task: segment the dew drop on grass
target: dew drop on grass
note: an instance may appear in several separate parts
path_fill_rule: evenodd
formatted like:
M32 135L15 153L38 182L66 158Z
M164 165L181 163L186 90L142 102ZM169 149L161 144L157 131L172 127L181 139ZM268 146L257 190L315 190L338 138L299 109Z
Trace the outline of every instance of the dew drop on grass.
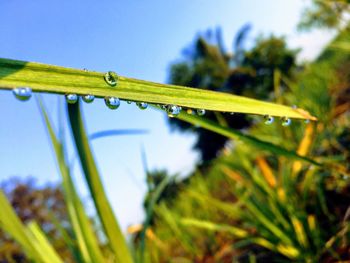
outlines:
M136 104L139 108L143 110L146 109L147 109L148 105L148 103L144 102L137 102Z
M120 102L119 98L113 97L106 97L104 98L106 106L110 109L116 110L114 109L116 109L120 106Z
M189 108L189 110L188 108L186 112L188 113L186 114L194 115L195 114L194 110L193 110Z
M201 116L205 115L206 112L205 109L197 109L197 113L200 117Z
M32 94L32 92L31 88L27 87L21 87L13 89L13 93L18 100L23 101L27 101L31 98Z
M108 85L109 84L111 86L116 86L117 84L117 79L118 77L116 73L112 71L107 72L104 76L104 78Z
M274 117L269 115L265 115L264 118L265 119L264 122L266 125L269 125L273 123L274 121Z
M82 95L82 100L87 103L92 103L94 101L95 97L94 95L88 94L83 96Z
M284 117L283 119L282 117L282 126L287 127L285 126L290 126L291 122L291 119L289 118Z
M168 105L166 111L167 109L167 113L169 117L173 117L177 116L180 112L181 111L179 107L175 105Z
M71 104L75 104L78 100L78 95L76 94L67 94L65 95L67 103Z

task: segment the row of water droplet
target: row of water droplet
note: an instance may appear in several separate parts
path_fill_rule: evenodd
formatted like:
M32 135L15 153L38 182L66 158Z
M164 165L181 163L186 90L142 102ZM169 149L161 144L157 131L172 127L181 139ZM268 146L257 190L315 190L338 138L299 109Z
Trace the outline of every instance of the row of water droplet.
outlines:
M13 92L16 98L22 101L26 101L30 99L32 95L32 90L28 87L13 88ZM180 114L182 107L175 105L158 105L157 106L166 111L169 117L174 117ZM114 110L120 107L120 99L116 97L105 97L104 100L107 107ZM67 103L72 104L76 103L79 99L79 96L76 94L67 94L65 95ZM96 97L92 94L82 95L82 100L86 103L92 103ZM203 109L198 109L195 111L191 109L187 109L188 114L196 114L199 116L205 115L206 111ZM264 123L267 125L271 125L274 121L274 117L269 115L264 115ZM290 118L282 117L281 120L281 126L288 126L292 123ZM148 103L144 102L136 102L136 104L139 108L143 110L148 108ZM132 101L127 101L128 105L132 103ZM309 122L309 120L305 120L305 124ZM114 77L113 79L110 81L114 81ZM229 114L234 114L233 112Z
M32 95L32 90L28 87L13 88L13 92L16 98L22 101L26 101L30 99ZM172 117L176 116L180 113L182 109L180 106L172 105L159 105L162 109L166 110L169 116ZM107 107L113 110L119 108L120 104L120 99L116 97L105 97L104 100ZM75 104L79 100L79 96L76 94L66 94L65 96L67 103L71 104ZM96 97L92 94L82 95L82 100L87 103L92 103ZM139 108L143 110L148 108L148 103L144 102L136 102L136 104ZM196 113L201 116L205 114L205 109L198 109ZM127 101L128 105L132 103L132 101ZM108 81L113 81L115 80L108 79Z

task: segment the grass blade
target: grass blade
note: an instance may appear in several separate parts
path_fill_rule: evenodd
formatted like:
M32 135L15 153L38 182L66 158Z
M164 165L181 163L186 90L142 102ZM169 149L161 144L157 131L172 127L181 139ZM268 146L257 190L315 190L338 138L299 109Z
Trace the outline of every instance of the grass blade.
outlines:
M64 227L60 221L56 218L54 214L50 212L49 215L50 220L54 226L59 232L65 244L71 253L75 260L75 261L80 262L84 260L81 258L81 254L77 245L77 243L74 239L73 241L73 235L70 234Z
M208 221L200 220L192 218L182 218L183 219L180 219L181 224L182 224L188 227L195 227L204 229L212 231L227 232L238 238L247 238L249 235L249 233L243 229L231 226L232 225L226 225L218 224Z
M86 71L55 66L44 64L6 59L0 59L0 89L10 89L21 86L28 86L37 92L47 92L64 94L69 93L82 94L92 94L97 97L114 96L125 100L142 101L158 104L173 104L185 107L227 112L236 112L263 115L268 115L293 118L316 120L316 118L312 116L307 112L301 109L294 109L287 106L266 102L259 101L254 99L223 93L172 85L161 84L119 76L115 76L117 81L117 85L113 87L106 83L104 79L104 73Z
M1 210L0 223L0 227L5 231L12 236L13 239L21 245L24 251L29 258L39 261L41 258L39 254L34 247L29 236L28 235L25 228L11 206L3 192L0 189L0 206Z
M293 159L307 162L315 165L320 166L321 164L309 158L300 155L293 151L290 151L268 142L263 141L254 137L244 134L236 130L220 126L216 123L207 119L181 112L176 118L191 123L191 124L200 126L200 127L217 133L232 139L237 139L250 145L263 150L279 155L288 157Z
M62 182L64 190L66 203L71 222L78 245L80 250L81 256L85 262L103 262L104 259L98 245L98 242L91 226L89 219L85 213L83 206L74 187L73 181L70 175L70 172L65 160L64 150L63 146L57 138L47 114L42 103L38 100L41 111L55 152L58 164L62 177Z
M52 247L48 242L46 238L42 232L36 224L34 227L36 229L33 229L33 222L27 229L20 220L11 206L3 192L0 189L0 206L2 214L0 217L0 227L12 236L14 240L20 244L27 256L31 259L36 262L53 263L59 263L63 262L59 257Z
M68 110L71 127L74 139L88 186L97 211L105 232L109 240L109 244L116 256L118 262L125 263L129 263L133 262L131 255L124 237L119 225L115 217L103 187L94 159L93 155L90 149L88 138L86 134L80 111L79 103L74 104L68 104Z
M301 155L307 155L310 150L311 147L315 136L315 127L311 123L307 125L305 130L304 135L300 143L298 148L297 153ZM293 164L292 169L292 176L295 178L302 168L302 166L301 162L297 161L296 160Z
M54 263L59 263L63 262L59 257L58 255L52 246L51 246L44 233L40 228L37 223L33 222L31 222L28 226L28 228L34 239L32 239L32 243L36 246L37 250L41 252L44 256L47 261L47 262Z
M146 233L151 222L154 210L154 208L159 198L166 187L169 183L171 179L170 177L166 176L159 184L153 193L151 199L147 208L146 217L141 233L140 238L140 244L141 262L144 262L145 239Z

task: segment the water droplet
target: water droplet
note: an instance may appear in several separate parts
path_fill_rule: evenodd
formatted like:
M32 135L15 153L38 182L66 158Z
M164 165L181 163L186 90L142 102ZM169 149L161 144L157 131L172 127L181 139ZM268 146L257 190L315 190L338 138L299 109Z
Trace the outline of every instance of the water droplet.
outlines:
M304 122L306 124L310 123L310 120L309 119L305 119Z
M75 104L78 100L78 95L76 94L67 94L65 95L67 103L71 104Z
M107 72L104 76L105 81L111 86L116 86L117 82L117 79L118 77L116 73L112 71L108 71L110 72Z
M169 117L173 117L178 115L180 112L180 108L178 106L174 105L168 105L167 108L167 112Z
M282 126L284 126L285 127L290 125L291 123L291 119L289 118L283 117L282 120Z
M148 105L148 103L142 102L137 102L136 104L139 108L143 110L146 109L147 109Z
M22 101L26 101L30 99L32 95L32 91L31 88L27 87L21 87L13 89L13 93L17 99Z
M88 94L83 96L82 95L82 100L87 103L92 103L94 101L95 97L94 95Z
M197 113L200 117L201 116L205 115L206 112L205 109L197 109Z
M268 125L272 124L274 121L274 117L269 115L265 115L264 118L265 119L264 123Z
M106 97L104 98L106 106L110 109L116 109L120 106L120 102L119 98L113 97Z

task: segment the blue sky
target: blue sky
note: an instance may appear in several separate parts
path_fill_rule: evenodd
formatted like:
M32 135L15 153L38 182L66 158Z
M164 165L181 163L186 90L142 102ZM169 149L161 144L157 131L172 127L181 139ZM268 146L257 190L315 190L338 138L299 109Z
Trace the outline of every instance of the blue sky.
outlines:
M71 1L54 0L48 1L0 0L0 57L39 62L77 68L85 68L98 71L114 70L120 75L165 83L167 80L169 64L181 58L181 51L193 40L195 35L210 28L222 26L226 47L230 47L235 33L243 24L250 22L253 26L250 42L260 33L269 34L286 35L291 46L303 48L300 59L312 59L331 36L329 32L314 32L310 34L299 34L296 30L296 25L300 18L301 11L306 1L291 0L277 1L242 0L238 1L226 0L208 1L200 0L108 1L75 0ZM136 106L123 103L117 111L108 110L104 105L103 101L99 100L90 105L84 105L84 113L89 133L109 129L121 129L138 128L150 130L148 135L126 136L106 138L91 142L106 189L114 209L124 229L129 224L139 222L142 217L141 203L145 189L140 150L142 144L146 151L150 168L166 168L172 173L186 174L191 170L198 155L191 150L194 140L192 135L172 132L167 125L166 118L162 113L151 110L140 111ZM0 90L0 182L12 176L24 177L29 176L38 178L39 182L58 181L59 176L52 150L36 104L34 100L24 103L15 100L11 92ZM52 119L57 119L57 95L45 95L45 101ZM75 164L74 173L84 200L86 196L79 166ZM69 146L70 158L74 157L74 148Z

